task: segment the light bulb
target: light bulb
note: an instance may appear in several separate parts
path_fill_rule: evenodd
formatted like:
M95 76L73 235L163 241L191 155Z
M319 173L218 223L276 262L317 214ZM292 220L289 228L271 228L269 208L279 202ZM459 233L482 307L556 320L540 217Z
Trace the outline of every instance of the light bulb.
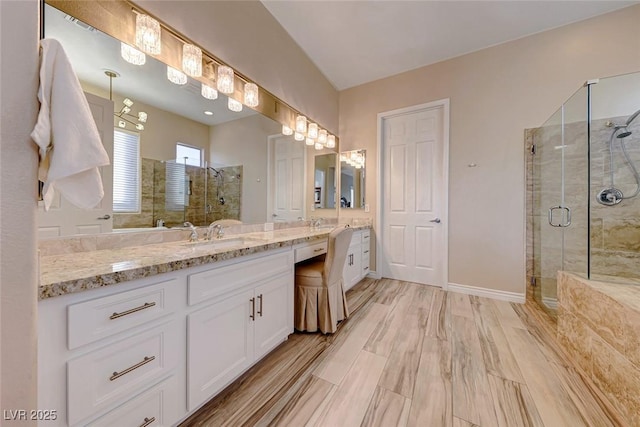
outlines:
M142 52L132 47L125 43L121 42L121 57L126 61L134 65L144 65L146 61L146 55Z
M246 83L244 86L244 104L251 108L256 108L259 104L259 99L258 88L256 84L252 83Z
M327 142L326 144L327 148L334 148L336 145L335 136L331 134L329 134L327 138Z
M159 55L161 51L161 30L159 22L147 15L141 14L136 15L136 29L135 42L136 46L144 52L154 55Z
M307 137L305 141L305 144L309 146L313 146L315 143L316 142L312 139Z
M169 81L175 84L179 85L183 85L187 83L187 75L176 69L172 67L168 66L167 67L167 77Z
M182 68L185 73L189 75L194 77L198 77L202 76L202 50L198 47L194 45L190 44L184 44L183 47Z
M289 127L285 125L283 125L282 128L282 134L288 136L293 134L293 130Z
M295 140L298 141L304 141L305 139L305 138L304 134L297 132L295 132L294 137Z
M227 66L221 65L218 68L217 85L217 89L221 92L227 94L232 94L235 88L234 85L234 73L233 69Z
M141 123L146 123L147 121L148 116L146 112L140 111L138 114L138 121L143 122Z
M242 103L239 102L232 98L228 98L228 106L229 110L236 112L241 112L243 108L243 107Z
M214 100L218 98L218 91L212 87L208 85L202 83L201 94L204 98L211 100Z
M316 139L318 138L318 125L315 123L309 123L308 126L308 131L307 135L309 138Z
M296 132L301 133L306 133L307 129L307 120L305 116L299 115L296 119L296 126L295 128Z

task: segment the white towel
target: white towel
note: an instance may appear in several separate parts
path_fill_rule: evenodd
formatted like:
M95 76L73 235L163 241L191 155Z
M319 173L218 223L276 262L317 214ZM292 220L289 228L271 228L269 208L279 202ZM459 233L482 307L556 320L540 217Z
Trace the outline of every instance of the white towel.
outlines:
M49 209L54 198L54 190L58 190L68 201L81 208L87 209L95 207L102 199L104 195L103 185L98 167L109 165L109 157L102 143L88 103L75 73L60 43L53 39L45 39L40 42L41 48L40 83L38 98L41 104L37 122L31 136L39 147L40 160L39 179L44 182L43 195L45 211Z

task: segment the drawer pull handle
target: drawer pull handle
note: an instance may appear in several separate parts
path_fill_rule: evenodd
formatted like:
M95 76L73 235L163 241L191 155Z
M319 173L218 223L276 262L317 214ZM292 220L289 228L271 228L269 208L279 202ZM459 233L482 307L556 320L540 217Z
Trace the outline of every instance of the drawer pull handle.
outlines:
M251 298L250 300L252 305L252 313L249 317L254 321L255 321L255 298Z
M316 253L321 252L325 250L324 248L317 248L316 250L315 248L313 252Z
M258 297L260 303L258 313L261 318L263 315L263 294L260 294Z
M368 251L370 250L368 250L364 251L365 254L370 252Z
M156 421L156 418L154 417L149 418L145 417L144 420L144 422L138 427L146 427L150 425L151 424Z
M368 267L364 267L364 270L368 270L370 268Z
M120 372L113 372L113 375L109 378L112 382L113 381L133 371L134 370L139 368L153 361L157 357L153 356L149 356L151 357L146 357L140 362Z
M109 318L112 320L131 314L145 309L150 308L156 305L156 302L151 302L149 303L145 303L142 305L131 309L120 313L114 312Z

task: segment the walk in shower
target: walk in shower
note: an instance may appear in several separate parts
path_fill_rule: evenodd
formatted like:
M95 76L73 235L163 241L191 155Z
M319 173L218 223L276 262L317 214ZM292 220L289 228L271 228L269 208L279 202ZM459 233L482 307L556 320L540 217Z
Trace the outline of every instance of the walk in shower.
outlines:
M526 131L527 169L527 277L530 295L543 307L553 314L557 306L557 288L556 277L559 270L575 273L588 279L617 283L634 283L640 285L640 151L640 72L589 81L568 100L540 127Z

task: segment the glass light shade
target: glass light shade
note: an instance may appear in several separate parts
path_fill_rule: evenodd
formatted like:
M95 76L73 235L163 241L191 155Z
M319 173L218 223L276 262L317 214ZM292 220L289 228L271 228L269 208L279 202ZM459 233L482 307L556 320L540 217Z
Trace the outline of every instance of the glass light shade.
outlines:
M282 134L288 136L293 134L293 130L289 127L285 125L283 125L282 128Z
M301 133L306 133L307 129L307 120L305 116L298 115L296 119L296 126L295 128L296 132Z
M228 106L229 110L236 112L238 112L242 111L243 107L242 103L231 98L228 98Z
M294 138L297 141L304 141L305 139L305 138L304 134L296 132L295 131Z
M128 98L126 98L123 100L123 104L128 107L131 107L133 105L133 101Z
M144 129L144 125L140 123L136 124L136 129L140 131L143 131Z
M253 83L246 83L244 86L244 104L249 107L254 108L259 105L259 94L257 85Z
M226 94L230 94L234 92L234 73L233 69L227 66L222 65L218 67L217 85L217 89L221 92Z
M205 84L202 84L201 93L201 95L205 98L210 100L214 100L218 98L218 91L214 88Z
M326 130L322 129L320 129L318 135L318 142L322 144L326 144L328 135Z
M130 113L131 109L129 106L124 106L122 109L122 113L126 114Z
M146 61L146 55L142 52L132 47L125 43L121 43L121 57L126 61L134 65L144 65Z
M305 140L305 144L309 146L313 146L315 143L315 141L314 140L310 138L306 138Z
M335 136L331 134L329 134L327 138L327 140L326 144L327 148L335 148L336 145Z
M169 81L175 84L179 85L183 85L187 83L187 75L176 69L169 66L167 66L167 77Z
M308 130L307 135L309 138L316 139L318 138L318 125L315 123L309 123L308 126Z
M136 31L135 42L136 46L144 52L154 55L159 55L161 51L161 30L159 22L147 15L141 14L136 15Z
M118 122L118 126L121 128L125 128L126 126L126 122L122 120L121 120Z
M194 45L190 44L183 45L182 68L184 72L188 75L195 77L202 77L202 50L198 47Z
M363 166L359 163L357 163L354 165L355 169L361 169L362 167Z
M314 147L316 151L317 150L322 150L324 146L320 143L315 143Z
M341 162L345 162L347 161L347 157L343 154L340 154L340 160Z
M138 121L143 122L141 123L146 123L147 121L148 116L146 112L141 111L139 112L138 113Z

